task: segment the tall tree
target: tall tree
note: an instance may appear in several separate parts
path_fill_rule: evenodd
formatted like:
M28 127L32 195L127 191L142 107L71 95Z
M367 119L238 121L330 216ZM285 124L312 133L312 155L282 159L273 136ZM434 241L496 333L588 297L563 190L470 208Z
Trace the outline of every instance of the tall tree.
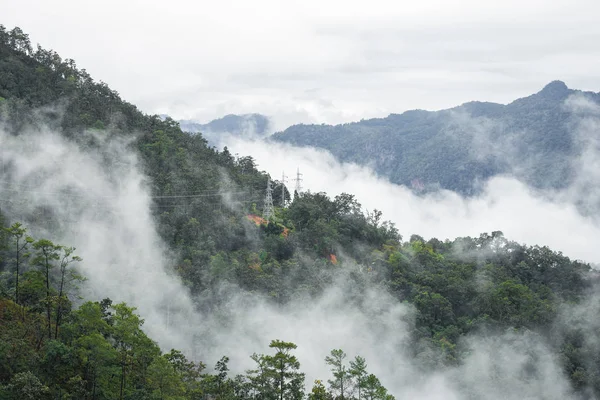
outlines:
M138 325L136 321L133 321L133 310L128 309L123 303L122 307L117 306L117 315L115 315L115 330L114 335L116 339L116 347L119 352L119 359L121 370L119 389L119 399L122 400L124 396L126 381L127 368L130 362L132 350L132 346L134 327Z
M366 360L362 357L356 356L354 360L350 362L350 367L349 371L351 375L354 379L356 383L356 387L358 391L358 400L362 400L362 391L365 387L367 375L366 367L367 369Z
M351 379L351 375L344 362L347 355L340 349L334 349L325 359L326 364L330 366L333 375L333 379L328 381L331 389L338 393L340 400L344 400L349 388Z
M255 394L261 399L284 400L301 400L304 396L304 373L299 372L300 364L296 357L289 353L298 347L293 343L277 340L272 340L269 347L276 350L275 355L260 355L254 354L251 358L258 364L255 370L248 371L249 379L252 383Z
M174 367L167 359L164 355L155 358L148 368L147 375L147 379L156 397L161 400L182 398L185 393L185 389L181 377L177 372Z
M21 223L16 222L11 226L7 228L3 228L8 235L13 238L15 245L15 266L16 270L15 275L15 302L19 305L19 283L21 263L21 259L24 255L24 252L30 244L34 242L33 238L25 235L27 230L23 227Z
M185 386L185 391L187 396L194 399L201 397L202 389L200 383L205 365L200 362L196 363L188 360L182 352L174 349L173 348L170 352L164 355L174 368Z
M67 287L75 281L80 281L84 278L68 266L74 262L78 262L83 260L78 256L72 254L76 249L72 247L62 247L61 245L60 249L62 253L60 256L60 262L59 266L60 270L60 274L59 287L57 299L56 312L55 339L57 339L62 316L64 310L64 306L68 299L65 293Z
M215 369L217 372L216 376L217 386L217 393L220 398L222 397L227 376L229 369L228 365L229 359L228 357L224 356L216 364Z
M256 364L256 368L247 371L247 374L253 396L252 397L257 399L272 400L277 399L272 390L271 384L272 377L266 360L266 356L254 353L250 357Z
M129 307L123 303L113 306L115 311L112 328L114 343L116 349L118 353L118 359L120 367L119 399L128 398L136 388L134 379L138 379L139 384L142 385L143 378L145 370L160 353L158 346L147 337L141 329L144 322L135 312L135 308Z
M276 350L275 356L266 356L266 362L273 377L273 384L274 392L279 400L287 399L292 400L299 400L303 398L303 393L304 373L299 373L300 364L296 357L289 353L298 346L290 342L286 342L279 340L272 340L269 347Z
M44 276L44 281L46 289L46 294L45 303L47 314L47 325L48 339L52 339L51 322L51 291L50 272L54 267L55 262L60 259L59 252L61 250L61 246L56 245L49 240L45 239L41 239L33 243L33 247L37 252L33 262L41 269Z

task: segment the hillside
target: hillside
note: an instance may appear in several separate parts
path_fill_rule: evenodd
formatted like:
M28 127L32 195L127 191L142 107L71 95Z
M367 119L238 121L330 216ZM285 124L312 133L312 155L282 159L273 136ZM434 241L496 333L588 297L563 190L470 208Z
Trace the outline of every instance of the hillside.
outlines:
M435 112L415 110L380 118L339 125L295 125L272 136L276 140L300 146L312 146L328 150L341 160L371 166L378 173L389 178L392 182L418 188L434 189L439 187L467 194L477 193L480 182L499 174L512 174L536 188L565 188L573 181L573 162L583 151L572 123L574 112L564 102L571 96L581 96L600 105L600 94L569 89L563 82L555 81L550 83L539 92L506 105L481 102L470 102L454 108Z
M241 137L252 138L259 138L268 135L271 131L271 125L270 120L266 116L259 114L254 114L236 115L230 114L220 118L213 120L206 124L202 124L192 120L179 120L180 127L183 131L193 133L201 133L204 138L208 141L209 145L214 146L218 148L222 148L222 135L226 134L230 134Z
M594 295L597 276L588 265L545 247L515 243L499 232L444 241L413 236L405 238L376 210L366 212L353 195L303 192L293 197L275 181L273 195L274 215L263 215L263 201L269 175L258 170L251 156L236 157L210 147L200 134L185 134L176 121L143 114L103 83L97 83L73 62L41 48L34 51L26 34L17 28L8 31L0 25L0 137L2 141L0 237L0 398L141 399L376 399L387 400L414 395L416 381L427 388L443 376L454 398L500 398L509 387L518 395L537 390L557 398L592 398L600 394L600 331L588 323L598 311ZM140 160L143 190L148 192L150 224L141 223L145 213L134 214L146 205L130 195L121 204L88 181L107 179L115 191L123 185L128 172L116 166L134 156ZM136 310L118 298L104 299L103 293L81 290L83 270L94 273L83 288L97 288L97 271L115 274L105 278L113 285L126 278L140 288L133 300L166 298L153 309ZM184 330L186 321L198 322L183 351L161 348L148 331L172 337ZM39 160L25 157L39 142L55 149L68 142L68 152L51 168ZM93 230L91 249L55 243L65 232L83 226L78 232ZM412 112L396 116L400 127L411 123L436 136L427 120L439 118L434 113ZM60 166L84 169L87 164L99 163L94 176L65 186ZM179 326L168 326L176 311L171 302L182 297L193 307ZM301 348L284 337L270 337L277 328L288 335L303 332L299 337L316 348ZM151 285L154 279L173 279L174 295ZM143 325L146 313L163 313L155 326ZM266 353L242 345L256 335ZM144 253L163 254L164 265L155 266ZM546 89L549 98L566 90L558 83ZM130 275L118 275L126 259L134 265ZM497 105L463 106L499 113ZM105 236L119 238L109 246L97 248ZM340 343L355 346L348 358ZM146 231L155 229L161 240L153 241ZM222 351L222 359L205 360L216 351ZM325 352L314 350L324 343L333 345ZM358 123L378 127L377 119ZM71 163L69 152L83 155ZM41 141L52 130L52 142ZM39 193L49 185L48 199ZM97 221L108 221L106 232ZM560 389L543 383L560 382ZM83 218L91 208L94 219ZM309 374L319 381L305 382ZM112 216L115 208L127 211ZM120 220L130 214L140 218ZM94 299L79 299L92 293Z

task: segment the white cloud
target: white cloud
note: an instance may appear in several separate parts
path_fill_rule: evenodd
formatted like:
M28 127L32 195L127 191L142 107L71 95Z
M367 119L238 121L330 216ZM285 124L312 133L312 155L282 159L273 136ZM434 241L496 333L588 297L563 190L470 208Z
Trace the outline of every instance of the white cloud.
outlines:
M305 190L328 192L331 196L344 192L355 194L359 202L368 210L378 209L383 211L383 217L394 222L405 237L414 234L441 239L453 239L460 236L477 236L481 233L501 230L509 239L528 244L546 245L571 257L600 264L600 250L596 244L600 239L600 226L597 220L581 215L572 202L573 198L562 193L549 198L548 194L536 193L516 179L506 176L496 177L486 182L482 194L471 198L465 198L451 191L445 191L419 196L406 187L390 183L387 179L377 176L369 168L351 164L340 164L330 153L312 148L299 148L285 144L261 141L244 141L230 137L226 144L231 151L252 155L257 160L258 166L277 178L284 169L290 176L298 166L303 174Z
M107 296L137 306L145 322L144 329L166 350L175 347L212 365L223 355L230 356L235 374L253 366L249 354L265 352L271 338L295 342L309 390L313 379L326 379L330 376L323 359L332 348L343 348L351 359L357 354L366 357L371 372L375 373L397 398L432 399L464 399L468 393L482 399L570 398L569 385L551 351L539 337L528 332L466 337L465 344L470 351L462 365L435 372L428 369L426 361L437 359L434 350L424 343L415 360L408 339L414 329L414 310L377 287L353 283L340 272L338 281L316 299L293 299L289 304L278 306L262 298L225 285L208 300L221 299L220 307L207 314L199 313L192 304L206 299L191 299L179 279L169 273L169 256L159 238L149 209L150 198L134 154L129 153L124 142L117 138L101 140L102 148L88 151L46 129L14 137L0 130L0 158L4 164L0 197L9 216L21 216L34 233L48 234L52 240L77 247L77 253L83 257L82 272L89 278L84 293L87 299L99 299ZM301 163L307 184L314 190L326 189L331 192L353 190L367 207L378 207L398 220L400 227L443 229L452 234L463 228L481 230L479 218L492 217L493 230L510 218L525 236L532 238L541 232L527 233L523 219L530 218L533 227L557 213L545 226L549 231L561 223L579 222L572 209L562 210L556 204L546 203L532 195L521 185L509 179L499 179L490 183L485 196L471 201L450 193L418 198L405 189L374 177L369 170L351 165L341 165L325 153L257 142L237 142L234 146L243 145L274 173L282 165ZM43 207L53 229L43 230L48 221L33 215ZM565 234L553 232L547 237L562 240L575 251ZM582 240L581 232L567 224L564 228L576 239ZM589 240L593 239L597 229L589 225ZM523 209L514 216L515 204ZM523 372L534 369L534 378Z
M156 232L150 208L151 201L146 186L146 179L138 170L137 156L127 150L127 142L121 138L94 137L103 147L93 150L85 150L48 129L32 130L15 137L0 128L0 159L2 167L0 194L3 204L3 211L10 219L23 222L35 238L47 238L58 244L76 247L76 253L85 260L78 266L89 281L84 287L83 294L87 300L100 300L106 297L138 307L145 320L147 332L165 348L177 347L188 349L192 332L186 328L193 324L193 306L190 298L177 278L167 272L166 249ZM171 324L179 324L178 331L167 331L167 311Z

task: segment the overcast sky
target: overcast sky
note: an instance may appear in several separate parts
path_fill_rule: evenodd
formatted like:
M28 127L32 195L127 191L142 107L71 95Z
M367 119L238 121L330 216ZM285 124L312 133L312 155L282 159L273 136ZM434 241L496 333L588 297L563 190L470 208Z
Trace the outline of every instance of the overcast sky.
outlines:
M563 79L569 87L594 91L600 91L600 23L600 2L596 0L465 0L371 1L337 0L278 0L162 1L0 0L1 22L8 28L19 26L30 35L32 42L57 51L64 57L74 59L97 79L105 81L126 99L148 113L167 113L176 118L189 118L205 121L230 113L259 112L274 117L278 129L297 122L339 123L417 108L430 109L448 108L470 100L505 102L536 92L553 79Z

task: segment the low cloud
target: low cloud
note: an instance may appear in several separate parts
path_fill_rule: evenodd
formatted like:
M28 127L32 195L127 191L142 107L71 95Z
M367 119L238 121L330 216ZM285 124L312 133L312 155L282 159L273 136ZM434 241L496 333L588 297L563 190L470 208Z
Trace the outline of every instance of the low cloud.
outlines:
M85 150L81 146L66 140L58 134L44 127L34 128L18 136L12 136L0 128L0 158L2 166L0 193L3 203L3 211L10 219L22 222L36 238L45 237L59 244L77 247L76 254L83 258L80 268L88 281L82 293L87 300L99 300L108 296L116 302L124 301L137 307L146 321L145 328L151 337L157 339L164 348L183 347L190 342L191 333L187 328L194 309L190 298L176 276L168 272L168 251L157 234L150 209L151 201L146 185L146 178L139 172L137 156L128 150L128 141L118 137L109 138L88 131L87 137L99 145ZM167 331L167 324L179 325L180 329Z
M546 245L573 258L600 264L600 248L596 245L600 239L600 221L592 211L600 206L600 192L597 187L600 168L600 120L597 105L577 96L568 99L565 106L583 113L571 121L578 155L571 160L575 178L568 188L557 191L533 189L512 175L497 176L483 183L481 194L471 197L464 197L454 192L445 190L418 195L407 187L390 183L386 178L376 175L370 168L348 163L341 163L327 151L306 147L302 148L271 141L247 141L230 135L225 141L231 151L250 154L255 158L260 168L277 177L284 171L292 177L298 167L303 174L303 187L312 191L323 191L333 196L343 192L354 194L366 210L383 210L383 217L394 222L405 237L414 234L441 239L451 239L461 236L477 236L481 233L501 230L510 239L531 245ZM478 136L489 137L489 130L498 128L496 124L460 114L459 123L472 125ZM508 140L502 150L510 161L515 148L514 140ZM487 148L488 155L494 150Z
M134 152L128 151L127 141L120 137L102 138L92 132L87 133L99 146L88 149L65 139L48 129L42 127L15 137L0 131L2 170L0 194L9 217L22 219L37 237L47 235L55 242L77 246L77 253L83 257L82 271L89 279L83 292L86 299L97 300L106 296L137 306L146 322L143 329L166 350L175 347L211 365L225 354L232 359L232 372L239 373L252 366L249 354L267 352L269 340L277 338L298 343L297 352L309 389L313 379L326 379L330 377L324 358L332 348L342 348L351 359L358 354L366 358L371 372L375 373L397 398L434 399L469 399L566 398L570 396L570 387L551 351L538 336L525 331L464 338L464 345L470 352L462 365L434 371L427 366L439 356L425 344L415 359L412 353L410 339L415 326L415 312L411 306L400 302L367 280L359 284L341 272L337 280L317 298L295 298L285 305L276 305L260 295L240 292L235 286L223 285L208 298L191 298L179 280L171 271L173 257L159 238L150 210L151 198ZM468 200L447 191L420 197L375 175L366 168L338 163L327 153L264 142L231 141L241 154L252 154L276 176L283 165L301 165L305 186L334 194L343 191L354 192L368 209L380 208L404 230L435 236L448 236L503 229L513 238L519 232L531 243L550 228L573 221L587 224L590 242L597 233L597 226L578 216L576 209L540 198L512 178L499 178L489 182L483 196ZM563 234L555 233L547 238L561 239L566 251L582 251ZM208 312L199 312L193 304L217 299L219 306ZM582 240L581 228L571 225L573 238ZM523 227L525 218L530 218L532 232ZM536 227L543 222L550 222L544 229ZM493 217L488 221L479 221L486 216ZM514 225L503 226L510 219Z

